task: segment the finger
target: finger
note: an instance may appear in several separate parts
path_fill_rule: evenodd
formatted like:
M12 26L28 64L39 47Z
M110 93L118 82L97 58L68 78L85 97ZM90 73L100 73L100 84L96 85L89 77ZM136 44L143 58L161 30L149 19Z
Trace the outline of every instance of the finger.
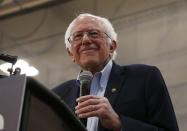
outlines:
M98 104L100 105L94 105L96 106L92 105L93 106L89 107L83 111L83 110L79 112L78 110L78 116L81 118L85 118L92 117L96 116L100 118L101 117L106 114L107 114L108 111L107 110L103 108L103 104Z
M81 114L95 111L98 109L97 106L98 105L90 105L88 106L87 106L83 108L81 108L75 111L76 114Z
M78 104L75 108L76 110L90 105L96 105L100 103L99 100L100 99L89 99L85 101Z
M86 118L91 117L98 116L97 113L98 115L97 111L98 112L96 109L95 111L87 112L79 114L78 114L80 118Z
M99 96L91 95L85 95L87 96L82 96L76 99L76 101L80 103L89 99L100 99L100 97Z

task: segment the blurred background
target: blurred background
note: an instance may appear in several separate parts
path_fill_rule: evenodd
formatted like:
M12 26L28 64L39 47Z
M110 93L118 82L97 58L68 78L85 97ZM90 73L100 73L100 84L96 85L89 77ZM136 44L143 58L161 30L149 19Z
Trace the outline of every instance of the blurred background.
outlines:
M0 0L0 53L18 56L19 58L17 66L21 67L23 73L32 76L46 86L46 87L51 89L63 82L67 80L76 78L80 68L72 62L70 57L67 55L64 42L64 33L67 27L77 14L86 12L106 17L112 22L118 34L118 55L116 59L116 63L123 65L139 63L153 65L157 66L161 71L166 82L175 110L180 130L185 131L187 130L187 63L187 0ZM0 60L0 74L6 74L6 69L11 66Z

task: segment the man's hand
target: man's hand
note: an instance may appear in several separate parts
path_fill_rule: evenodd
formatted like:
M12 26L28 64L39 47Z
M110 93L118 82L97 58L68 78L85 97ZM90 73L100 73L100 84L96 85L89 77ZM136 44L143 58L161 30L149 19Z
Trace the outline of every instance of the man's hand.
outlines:
M77 101L79 103L77 107L76 105L75 112L75 113L79 115L80 118L86 118L91 117L98 116L101 122L103 127L117 131L121 129L122 125L121 121L118 115L113 109L111 105L106 97L102 97L91 95L86 95L88 96L83 96L78 98Z

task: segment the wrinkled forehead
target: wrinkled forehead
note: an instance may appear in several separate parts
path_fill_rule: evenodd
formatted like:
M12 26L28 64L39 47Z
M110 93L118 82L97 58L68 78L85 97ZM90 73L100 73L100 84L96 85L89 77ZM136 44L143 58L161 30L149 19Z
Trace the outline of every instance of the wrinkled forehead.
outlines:
M80 17L77 19L76 20L73 27L72 26L71 33L73 33L79 31L85 31L93 29L97 29L103 31L104 31L104 27L101 25L103 25L101 21L101 20L98 19L94 17L88 16L83 16L85 17Z

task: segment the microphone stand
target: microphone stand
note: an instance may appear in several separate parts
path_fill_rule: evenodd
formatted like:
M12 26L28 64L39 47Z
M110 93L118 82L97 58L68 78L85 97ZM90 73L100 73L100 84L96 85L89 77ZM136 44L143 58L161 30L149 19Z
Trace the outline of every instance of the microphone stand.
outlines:
M21 69L20 68L16 68L14 72L13 70L13 67L17 61L18 56L13 56L6 54L0 54L0 60L2 60L8 62L12 64L11 68L7 68L9 69L7 70L10 74L10 76L15 75L19 75L21 73Z

